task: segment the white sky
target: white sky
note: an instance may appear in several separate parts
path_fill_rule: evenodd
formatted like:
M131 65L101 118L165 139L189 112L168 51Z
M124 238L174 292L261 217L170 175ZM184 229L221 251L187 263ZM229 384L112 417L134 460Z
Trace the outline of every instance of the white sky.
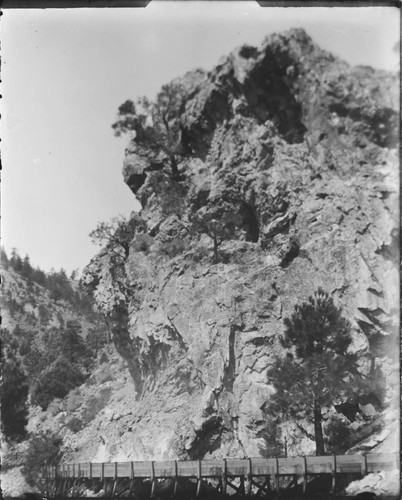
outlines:
M399 9L390 7L330 8L260 8L256 2L194 2L190 1L160 2L153 0L146 9L83 9L3 10L1 28L2 52L2 157L3 161L2 218L3 243L8 253L15 246L22 257L28 252L32 263L46 270L83 268L97 251L87 235L99 222L120 214L127 215L139 205L121 177L125 140L114 138L111 128L118 106L128 98L135 100L140 95L154 96L161 85L195 67L212 68L221 56L244 43L258 45L267 34L299 26L304 27L316 43L353 64L365 64L394 71L399 70L399 54L393 49L399 40Z

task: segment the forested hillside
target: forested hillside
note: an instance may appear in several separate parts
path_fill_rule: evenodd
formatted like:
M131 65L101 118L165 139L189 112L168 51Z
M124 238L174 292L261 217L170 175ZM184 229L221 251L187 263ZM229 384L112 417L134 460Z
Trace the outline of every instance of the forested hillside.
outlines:
M92 296L80 285L76 271L69 278L63 270L47 273L40 269L32 267L28 255L23 260L15 249L9 258L3 249L1 259L2 269L2 321L1 334L2 348L1 425L3 448L13 447L18 443L25 445L35 438L36 430L29 427L30 414L35 407L45 411L54 401L60 401L73 389L85 382L96 368L96 361L100 350L107 345L109 334L103 316L96 310ZM24 461L21 455L19 462ZM4 464L7 469L7 458Z

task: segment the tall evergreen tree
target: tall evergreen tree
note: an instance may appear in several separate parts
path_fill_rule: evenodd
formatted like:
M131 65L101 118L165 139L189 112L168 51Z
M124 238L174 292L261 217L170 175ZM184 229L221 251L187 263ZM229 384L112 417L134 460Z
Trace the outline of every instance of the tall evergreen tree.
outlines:
M31 268L30 260L28 255L26 255L22 263L21 271L20 271L22 276L28 279L31 279L33 271L32 266Z
M268 381L274 385L276 392L272 398L271 411L300 421L304 417L314 425L314 436L317 455L325 455L323 428L323 408L346 398L352 394L354 386L353 382L358 376L356 355L352 354L348 349L352 341L350 324L342 315L342 311L336 307L328 293L319 288L306 302L296 306L292 316L284 320L285 332L281 342L288 352L284 358L278 358L268 372Z

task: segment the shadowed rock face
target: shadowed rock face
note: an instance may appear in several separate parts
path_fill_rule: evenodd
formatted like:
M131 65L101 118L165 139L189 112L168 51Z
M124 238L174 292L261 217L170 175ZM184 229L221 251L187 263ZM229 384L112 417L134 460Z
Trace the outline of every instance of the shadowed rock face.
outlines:
M181 177L173 180L163 152L156 146L149 150L133 141L127 147L123 177L142 204L142 214L153 243L139 250L134 241L124 268L124 278L114 279L106 252L95 258L87 268L85 279L93 287L98 303L113 324L115 347L127 362L137 390L132 441L142 440L141 456L135 458L247 456L259 455L259 435L264 425L262 409L268 404L272 390L265 372L281 349L278 338L283 331L283 318L290 315L296 303L306 299L320 286L332 294L353 326L354 348L361 355L361 369L369 376L374 366L382 365L389 390L381 402L372 394L380 412L397 401L396 362L391 356L397 345L398 299L398 169L397 138L398 88L396 76L366 67L353 68L318 48L302 30L269 36L259 48L244 46L225 58L209 73L198 71L183 77L183 105L179 117L183 147L177 161ZM194 214L224 202L239 216L235 231L219 245L219 264L212 264L212 239L191 227ZM121 444L129 457L129 445Z

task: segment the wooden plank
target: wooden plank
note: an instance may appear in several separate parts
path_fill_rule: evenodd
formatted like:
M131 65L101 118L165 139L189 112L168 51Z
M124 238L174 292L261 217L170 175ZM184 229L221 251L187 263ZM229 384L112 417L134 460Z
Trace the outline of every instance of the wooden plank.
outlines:
M260 458L252 458L252 468L253 476L266 476L275 474L276 460L273 458L266 459Z
M115 472L115 464L110 462L104 464L104 478L114 478Z
M278 458L278 473L280 476L293 475L297 474L302 475L304 471L304 461L302 457L294 457L289 458Z
M222 475L223 471L223 464L221 460L202 460L201 465L201 469L202 477L219 477Z
M356 474L357 473L362 474L362 460L361 455L336 455L337 467L337 472L342 473L352 473Z
M136 477L141 478L150 478L152 475L151 465L151 461L142 461L140 462L134 462L134 473Z
M175 463L174 459L169 461L155 461L154 465L155 471L155 476L159 478L161 478L174 477L175 473Z
M197 477L198 471L198 461L178 461L178 475L184 477Z
M228 458L227 461L227 473L228 477L239 476L243 476L247 474L248 468L248 463L247 459L236 459Z
M118 463L117 464L117 473L116 477L121 478L129 478L131 475L131 466L130 462L120 462Z
M397 453L388 453L384 454L366 454L367 466L367 472L378 472L384 470L384 471L395 470L399 470L399 462Z
M102 464L100 463L93 463L92 466L92 478L101 478L102 476Z
M307 468L308 474L324 474L322 473L331 474L332 472L333 459L332 456L326 456L324 457L306 457L307 461Z

